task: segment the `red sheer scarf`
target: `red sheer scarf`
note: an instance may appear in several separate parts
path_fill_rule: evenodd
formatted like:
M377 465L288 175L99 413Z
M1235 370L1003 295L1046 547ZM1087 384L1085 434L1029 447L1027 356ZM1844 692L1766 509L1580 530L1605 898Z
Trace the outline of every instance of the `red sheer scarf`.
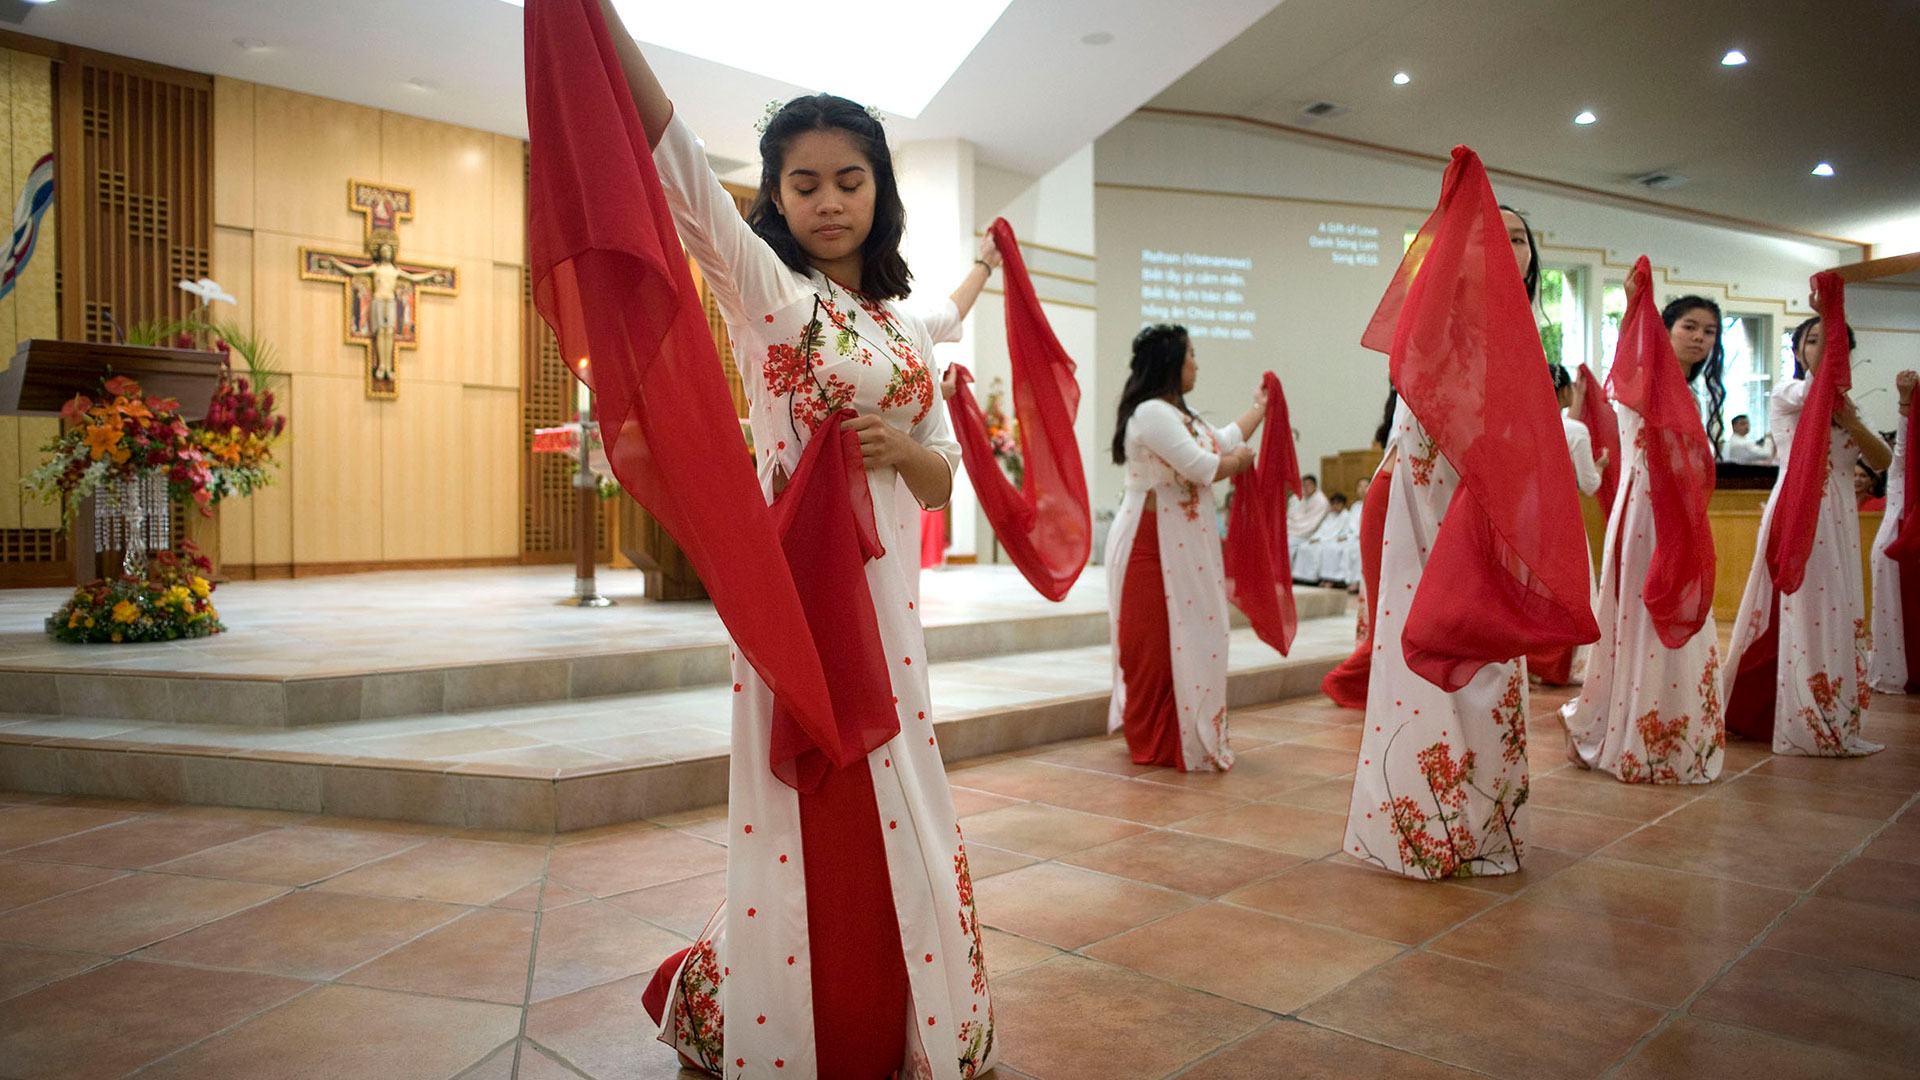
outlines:
M1707 518L1708 502L1715 483L1714 457L1691 392L1653 298L1648 257L1642 255L1627 278L1634 295L1621 322L1615 356L1608 379L1615 400L1641 416L1655 543L1642 596L1660 639L1668 648L1680 648L1700 630L1712 609L1716 556Z
M1813 549L1822 500L1828 479L1834 407L1851 386L1850 353L1844 309L1844 284L1836 272L1825 271L1812 276L1812 286L1821 307L1822 359L1813 375L1789 452L1789 461L1778 490L1765 555L1775 588L1782 594L1793 594L1803 585L1806 563Z
M1461 479L1424 569L1423 582L1409 609L1402 643L1409 668L1449 693L1465 685L1481 668L1548 647L1592 642L1600 636L1588 598L1587 548L1575 482L1540 340L1496 200L1479 158L1461 145L1446 170L1439 203L1412 243L1361 343L1391 354L1390 379Z
M1292 586L1285 520L1288 493L1302 494L1302 484L1285 396L1277 376L1269 370L1262 378L1266 393L1265 430L1255 467L1234 477L1227 533L1221 549L1228 598L1247 616L1258 637L1284 655L1288 654L1299 624Z
M1345 708L1363 710L1366 706L1380 589L1380 573L1385 521L1391 494L1392 471L1384 470L1376 473L1367 490L1361 513L1359 537L1366 610L1366 628L1351 655L1323 679L1322 690L1335 703Z
M844 766L862 758L867 740L836 723L835 705L853 691L838 687L831 693L814 632L822 625L806 610L740 434L732 402L632 97L595 0L542 0L529 6L524 21L530 139L529 245L535 307L555 332L565 362L596 392L609 463L620 482L675 538L702 580L740 653L765 681L793 728L776 742L775 775L802 790L825 761ZM868 680L875 665L885 686L885 658L875 654L859 667ZM835 653L843 652L848 626L834 626ZM870 603L863 623L873 625Z
M971 391L972 373L962 365L955 365L957 390L948 407L965 466L989 523L1012 562L1045 598L1062 601L1087 564L1092 536L1088 488L1073 428L1079 399L1075 365L1053 333L1032 286L1016 239L1005 219L996 219L988 230L1003 258L1002 272L1013 400L1023 464L1022 483L1017 487L1004 475L993 455L987 435L985 415Z
M1605 519L1610 517L1618 487L1622 460L1622 451L1617 420L1606 393L1590 368L1583 364L1577 369L1584 392L1580 413L1577 417L1589 430L1594 454L1607 453L1607 464L1601 470L1601 483L1595 494Z

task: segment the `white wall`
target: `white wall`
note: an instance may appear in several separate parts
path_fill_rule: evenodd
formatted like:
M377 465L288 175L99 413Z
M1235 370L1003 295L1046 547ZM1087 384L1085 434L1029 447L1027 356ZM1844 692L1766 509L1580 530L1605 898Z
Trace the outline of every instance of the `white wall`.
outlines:
M1869 284L1849 287L1847 294L1848 321L1855 330L1858 346L1854 353L1855 395L1867 419L1878 430L1893 430L1898 398L1891 388L1895 374L1901 370L1920 370L1920 290L1912 286L1874 286ZM1862 396L1864 391L1884 387L1880 392Z
M974 251L975 162L973 145L961 139L909 142L893 148L896 178L907 213L907 229L902 252L915 275L909 309L930 309L939 306L971 267ZM953 553L970 553L975 545L976 496L962 473L956 475L952 499ZM959 363L974 366L974 335L968 333L961 342L939 345L936 351L941 366Z
M976 167L975 233L982 234L995 217L1005 217L1017 236L1043 311L1062 346L1077 363L1082 397L1075 432L1084 460L1091 462L1096 417L1101 407L1098 395L1099 365L1095 363L1093 146L1089 145L1037 180L989 167ZM988 384L996 377L1006 383L1010 378L1001 280L997 272L967 322L968 365L976 377L976 394L984 402ZM953 555L975 555L982 563L993 558L992 534L969 491L967 504L975 513L955 515ZM957 346L940 346L943 364L959 354ZM973 236L962 264L970 263L979 239Z
M1358 349L1357 339L1402 250L1395 224L1415 229L1437 199L1442 166L1332 146L1315 140L1264 134L1242 126L1138 115L1109 130L1096 144L1097 229L1100 237L1097 401L1102 433L1110 433L1114 401L1126 370L1131 336L1142 323L1139 245L1115 244L1114 238L1151 231L1177 244L1185 223L1204 220L1210 243L1223 242L1223 215L1241 214L1247 228L1225 238L1253 255L1266 280L1289 280L1289 295L1254 297L1258 348L1236 348L1239 342L1203 342L1202 381L1191 402L1223 421L1244 407L1244 391L1267 366L1282 374L1309 468L1324 454L1368 445L1386 390L1386 357ZM1730 312L1766 314L1780 330L1807 316L1807 280L1812 272L1858 259L1859 249L1710 225L1513 183L1495 183L1499 196L1526 214L1540 238L1543 263L1587 269L1594 353L1602 282L1622 279L1638 254L1650 256L1660 298L1693 292L1721 301ZM1306 222L1318 213L1330 221L1367 222L1380 229L1378 267L1335 266L1301 235L1262 235L1259 222ZM1119 470L1095 456L1096 506L1108 506L1119 496ZM1890 393L1862 401L1869 420L1879 425L1882 405L1891 419ZM1904 333L1897 337L1910 356L1920 340ZM1892 373L1875 364L1871 376L1891 385ZM1333 281L1354 295L1334 298L1327 291ZM1867 313L1856 311L1854 322L1869 325ZM1861 300L1877 315L1882 302Z

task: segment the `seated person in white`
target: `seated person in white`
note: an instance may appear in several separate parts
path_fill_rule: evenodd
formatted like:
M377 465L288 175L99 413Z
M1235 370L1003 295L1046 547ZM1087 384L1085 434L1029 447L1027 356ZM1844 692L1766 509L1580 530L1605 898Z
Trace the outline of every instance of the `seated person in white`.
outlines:
M1750 419L1746 414L1734 416L1730 422L1731 436L1726 443L1725 460L1731 463L1747 465L1769 465L1775 463L1774 453L1764 440L1755 441L1748 438L1750 431Z
M1290 497L1287 512L1288 541L1290 558L1297 559L1302 544L1316 532L1329 512L1329 502L1325 495L1319 493L1317 478L1310 474L1302 477L1302 495Z
M1350 540L1357 548L1358 512L1348 508L1346 496L1335 492L1330 498L1330 511L1315 531L1300 547L1292 562L1292 576L1296 582L1312 584L1335 582L1344 586L1346 578L1334 576L1345 574L1341 550Z

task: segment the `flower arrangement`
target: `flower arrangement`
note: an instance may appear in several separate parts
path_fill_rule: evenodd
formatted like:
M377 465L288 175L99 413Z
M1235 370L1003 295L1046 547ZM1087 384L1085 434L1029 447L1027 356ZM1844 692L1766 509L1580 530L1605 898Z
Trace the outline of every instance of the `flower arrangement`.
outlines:
M1004 386L1000 378L994 377L990 383L983 410L989 445L996 460L1016 487L1023 482L1024 464L1017 432L1017 421L1009 418L1003 406Z
M212 475L210 493L213 504L226 497L250 495L255 488L271 483L270 466L274 441L285 432L286 416L276 415L273 391L257 387L247 375L235 374L229 361L223 368L205 418L191 426L191 439L206 454ZM217 342L221 352L229 353L229 341L223 337Z
M225 631L211 602L210 562L187 544L183 555L170 551L159 552L148 564L144 578L126 576L97 580L81 587L47 620L47 632L57 640L79 644L154 642L204 637Z
M138 382L121 375L104 382L105 399L97 402L85 395L77 395L61 408L61 417L67 422L62 433L41 448L50 458L22 482L48 499L62 498L69 521L77 504L112 479L130 479L149 469L165 470L171 494L199 505L204 510L212 502L214 479L204 451L196 442L186 422L178 415L178 401L143 394Z
M215 351L222 355L222 370L206 416L190 425L192 442L204 455L211 473L203 509L229 497L250 495L254 489L270 484L273 443L286 431L286 417L277 413L271 382L282 375L274 366L274 348L259 336L244 332L235 322L209 319L213 302L237 303L235 299L211 279L201 278L197 282L181 281L178 287L200 299L203 305L185 319L148 321L131 327L124 335L129 344L163 344L176 348ZM233 361L236 354L245 365L246 374L237 373Z

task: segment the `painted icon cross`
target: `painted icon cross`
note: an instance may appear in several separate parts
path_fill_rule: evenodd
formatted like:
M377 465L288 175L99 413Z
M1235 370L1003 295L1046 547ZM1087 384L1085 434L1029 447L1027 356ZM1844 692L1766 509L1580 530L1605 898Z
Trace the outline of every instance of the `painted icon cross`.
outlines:
M345 286L344 341L367 348L366 391L370 398L391 399L397 397L396 364L399 350L418 346L417 306L419 294L458 295L458 272L452 267L403 261L398 258L398 224L413 216L413 194L410 189L386 186L367 181L348 180L348 210L364 215L364 251L356 254L301 247L301 279L337 283Z

